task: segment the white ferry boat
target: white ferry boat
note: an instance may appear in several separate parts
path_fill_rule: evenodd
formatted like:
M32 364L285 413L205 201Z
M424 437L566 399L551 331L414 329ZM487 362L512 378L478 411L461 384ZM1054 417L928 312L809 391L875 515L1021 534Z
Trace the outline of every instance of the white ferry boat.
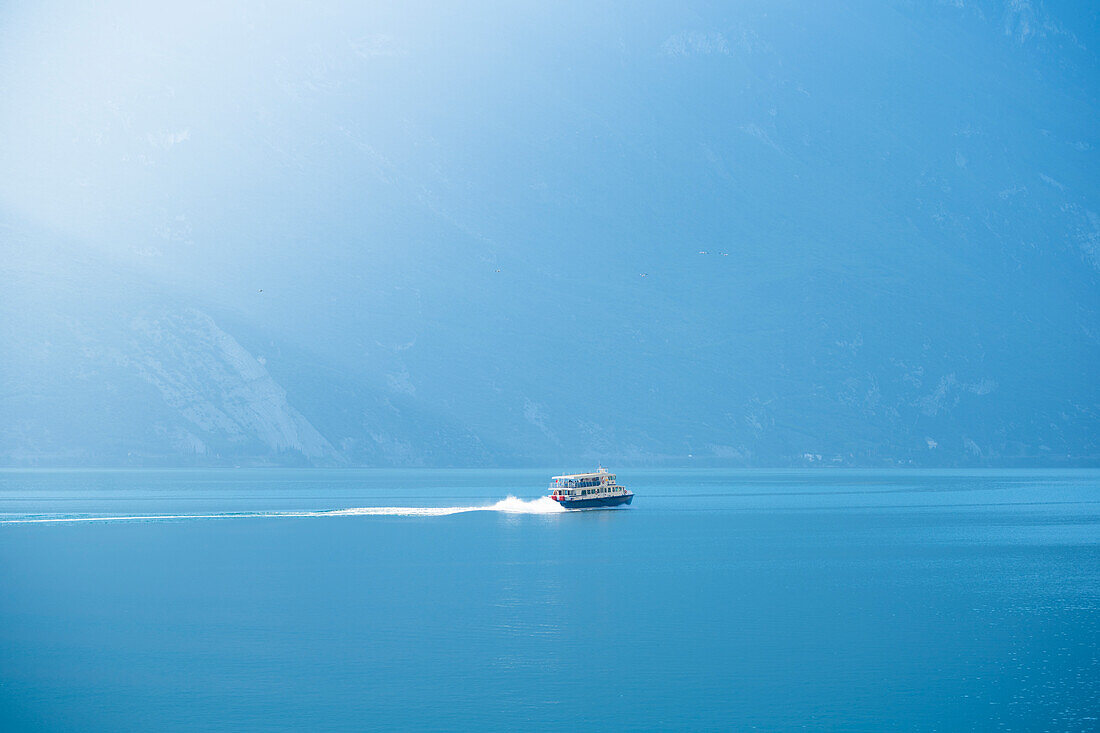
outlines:
M634 493L616 483L616 477L601 466L593 473L570 474L553 477L549 488L550 498L560 503L563 508L573 509L612 507L631 504Z

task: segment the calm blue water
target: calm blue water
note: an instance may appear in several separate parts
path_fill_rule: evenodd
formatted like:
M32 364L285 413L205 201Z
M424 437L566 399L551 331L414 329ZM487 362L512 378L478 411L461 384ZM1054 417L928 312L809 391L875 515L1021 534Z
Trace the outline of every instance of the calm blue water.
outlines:
M510 494L535 499L552 471L0 471L0 680L0 728L7 730L573 730L759 729L1096 731L1100 720L1100 472L619 471L619 479L638 493L629 509L560 513L465 511L442 515L319 514L352 507L488 507ZM133 520L126 517L226 514L231 517ZM114 521L12 522L109 516Z

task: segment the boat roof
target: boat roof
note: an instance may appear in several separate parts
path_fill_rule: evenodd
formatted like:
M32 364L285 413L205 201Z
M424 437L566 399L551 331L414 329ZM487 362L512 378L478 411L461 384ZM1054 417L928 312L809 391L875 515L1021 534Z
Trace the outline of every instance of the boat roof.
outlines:
M566 474L552 477L552 479L568 479L591 478L597 478L603 476L614 476L614 474L610 474L605 470L595 472L572 474Z

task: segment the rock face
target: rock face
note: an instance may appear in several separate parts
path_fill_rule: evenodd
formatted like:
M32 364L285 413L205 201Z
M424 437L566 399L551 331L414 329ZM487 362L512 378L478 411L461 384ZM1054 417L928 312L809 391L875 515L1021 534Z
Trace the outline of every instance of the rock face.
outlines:
M63 300L39 300L47 313L9 313L8 343L20 346L9 350L3 371L5 420L0 445L5 463L36 464L196 463L245 461L330 464L342 461L336 450L298 410L288 403L286 392L254 357L204 313L192 308L170 309L162 305L142 307L120 295L92 295L85 291L79 301L99 300L93 307L72 312ZM59 295L57 284L36 277L14 292Z
M0 465L35 466L84 465L421 465L488 461L486 450L474 435L416 405L407 385L377 373L377 389L371 379L351 380L324 366L306 351L273 357L297 397L337 445L308 419L269 370L270 359L254 355L207 313L183 304L130 274L105 267L102 262L80 258L76 252L46 247L46 255L14 267L10 262L0 267L10 290L0 306L4 355L0 368ZM276 341L238 323L239 331L271 346Z
M133 335L127 350L117 355L120 366L131 370L156 389L165 405L187 420L190 426L184 446L194 448L196 453L206 453L206 443L233 444L257 442L273 454L292 453L310 461L334 460L336 450L297 409L288 404L285 391L256 359L207 315L194 309L187 309L183 313L167 315L159 319L138 316L129 323Z

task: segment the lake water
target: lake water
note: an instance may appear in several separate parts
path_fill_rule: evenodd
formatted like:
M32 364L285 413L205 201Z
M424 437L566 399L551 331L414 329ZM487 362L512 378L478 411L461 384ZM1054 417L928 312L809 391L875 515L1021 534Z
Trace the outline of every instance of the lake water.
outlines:
M507 502L504 511L470 511L512 496L535 500L553 471L272 470L0 471L0 727L4 730L575 730L759 729L1097 731L1100 725L1100 471L619 471L619 480L637 492L633 507L564 513L543 502Z

